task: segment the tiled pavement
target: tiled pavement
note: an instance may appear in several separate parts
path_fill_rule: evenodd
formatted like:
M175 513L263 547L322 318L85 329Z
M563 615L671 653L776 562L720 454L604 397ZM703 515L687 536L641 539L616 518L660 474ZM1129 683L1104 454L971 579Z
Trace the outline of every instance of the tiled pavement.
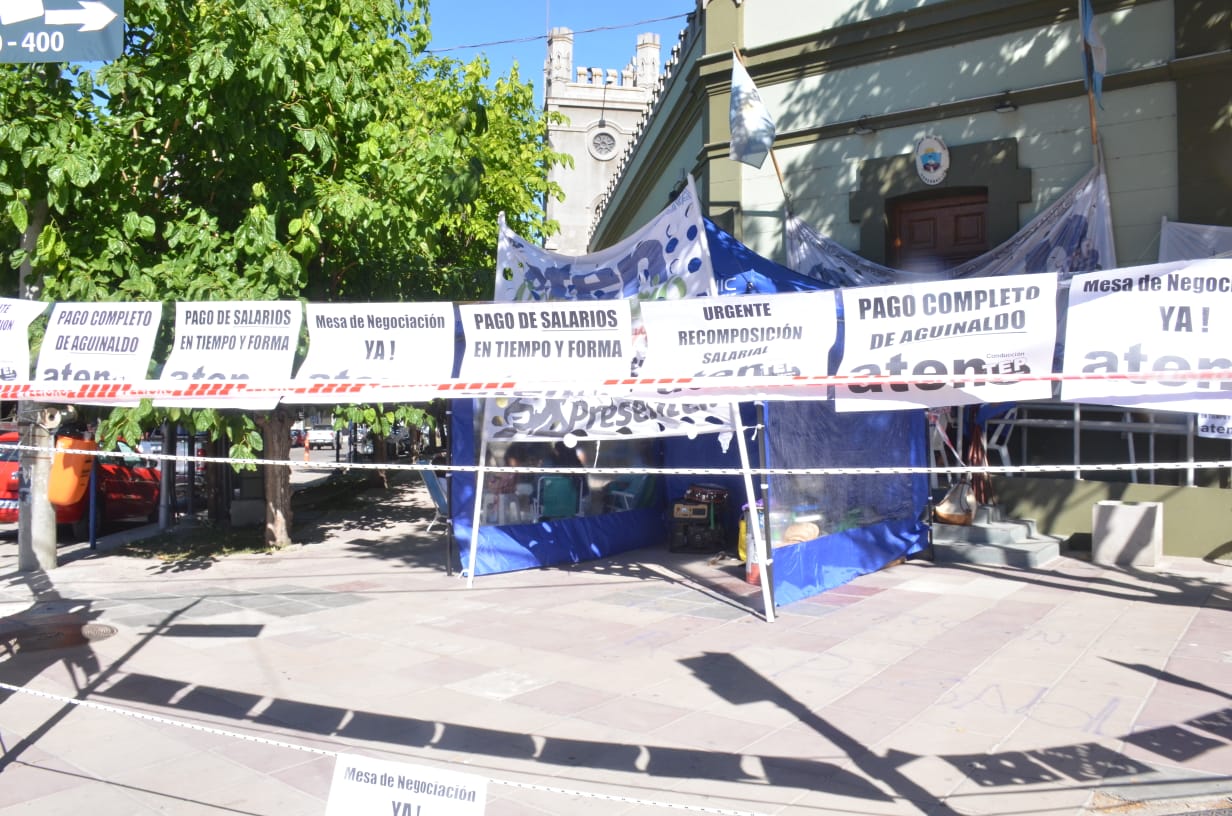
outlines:
M403 487L356 522L340 517L317 518L310 543L273 555L242 555L199 564L171 565L70 548L50 574L17 572L15 542L0 540L0 635L21 625L92 622L95 639L79 646L0 652L0 681L35 693L0 691L0 814L324 814L335 751L464 771L489 778L487 814L643 814L679 812L785 814L1170 814L1232 805L1232 566L1177 558L1152 571L1100 568L1070 554L1036 571L907 562L780 610L773 624L760 619L760 595L731 564L647 548L611 561L477 578L473 588L443 570L443 533L425 534L431 504L419 488Z

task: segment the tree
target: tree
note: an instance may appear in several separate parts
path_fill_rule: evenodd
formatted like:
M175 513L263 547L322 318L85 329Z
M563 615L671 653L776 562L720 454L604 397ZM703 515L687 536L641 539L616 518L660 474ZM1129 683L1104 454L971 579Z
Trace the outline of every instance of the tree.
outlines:
M0 66L0 88L6 111L21 112L0 124L0 197L7 217L0 229L14 270L25 264L46 300L257 300L299 298L317 301L464 299L491 291L497 211L503 211L520 234L545 235L544 196L560 194L547 180L547 169L564 159L547 148L545 115L534 112L531 87L513 75L488 86L489 70L483 59L467 64L422 55L429 34L426 0L132 0L125 5L126 39L123 57L69 83L54 66ZM232 456L286 457L289 419L283 411L240 416L221 411L195 417L145 406L115 414L103 430L112 436L176 417L199 429L230 430ZM276 547L289 542L289 476L275 467L267 476L267 543ZM164 320L162 348L170 347L170 320Z

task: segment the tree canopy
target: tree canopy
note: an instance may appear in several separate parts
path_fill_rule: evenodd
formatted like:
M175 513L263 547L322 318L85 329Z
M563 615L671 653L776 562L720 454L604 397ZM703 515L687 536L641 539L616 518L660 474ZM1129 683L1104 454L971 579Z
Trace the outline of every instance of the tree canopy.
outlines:
M314 301L458 300L490 297L499 211L520 234L535 238L550 231L542 205L560 190L547 181L548 168L568 160L547 146L548 114L535 110L532 86L513 74L493 80L483 57L468 63L424 55L430 25L426 0L126 0L124 55L93 70L61 65L0 65L0 243L7 247L0 286L18 294L18 275L29 284L21 294L55 302L302 299ZM154 420L148 406L127 416L129 423ZM242 448L261 443L241 432ZM172 340L164 319L163 351ZM222 421L210 412L198 425Z

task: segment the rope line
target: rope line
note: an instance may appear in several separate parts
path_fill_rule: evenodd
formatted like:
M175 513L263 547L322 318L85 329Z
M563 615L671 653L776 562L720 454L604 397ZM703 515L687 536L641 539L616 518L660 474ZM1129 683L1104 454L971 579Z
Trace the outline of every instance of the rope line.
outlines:
M168 726L290 750L294 750L337 759L343 753L198 724L82 699L65 696L0 682L0 690L37 697L60 703ZM587 799L610 801L720 816L767 816L763 813L676 803L594 792L488 777L489 782L496 785Z
M698 467L571 467L437 464L429 462L402 463L350 462L319 463L256 458L202 457L168 454L141 454L142 459L200 463L214 463L243 466L276 466L313 471L384 470L421 472L426 470L441 472L589 475L654 475L739 476L747 471L737 467L716 468ZM1071 473L1076 470L1093 472L1162 471L1221 469L1232 469L1232 459L1145 463L1078 463L1019 465L849 466L748 468L750 474L767 476L840 475L1023 474ZM0 450L10 449L59 454L121 458L133 455L115 451L89 451L74 449L60 449L11 443L0 443Z

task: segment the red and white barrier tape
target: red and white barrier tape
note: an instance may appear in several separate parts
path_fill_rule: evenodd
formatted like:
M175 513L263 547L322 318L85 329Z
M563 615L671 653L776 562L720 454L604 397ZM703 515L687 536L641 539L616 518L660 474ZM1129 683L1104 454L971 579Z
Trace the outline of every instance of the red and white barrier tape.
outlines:
M26 400L50 403L121 404L147 399L158 401L192 401L201 405L249 400L278 400L289 404L330 402L340 404L504 396L559 396L563 394L594 394L623 398L643 396L709 396L742 399L791 395L797 389L836 386L867 388L871 387L952 386L1032 382L1185 383L1194 383L1232 396L1232 369L1171 371L1054 373L963 373L898 376L839 375L624 378L590 382L541 380L451 381L431 383L404 383L388 381L316 381L307 384L296 381L256 383L243 380L172 383L151 380L124 382L33 382L0 384L0 400Z

